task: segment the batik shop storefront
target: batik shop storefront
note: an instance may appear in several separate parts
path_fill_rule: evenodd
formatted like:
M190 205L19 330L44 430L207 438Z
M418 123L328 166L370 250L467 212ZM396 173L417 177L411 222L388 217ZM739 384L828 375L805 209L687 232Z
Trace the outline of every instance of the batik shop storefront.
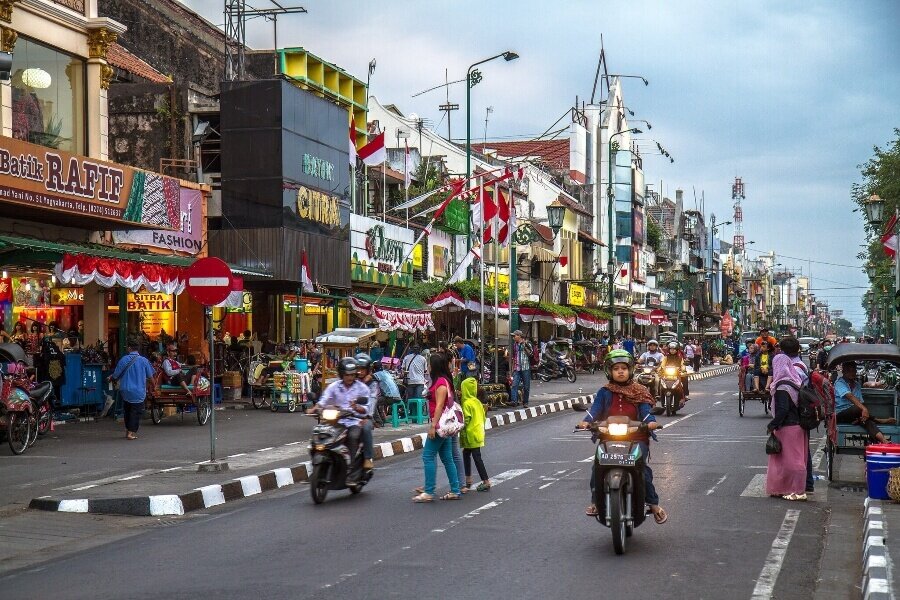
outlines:
M148 352L152 343L181 332L185 353L199 348L203 335L202 308L178 294L184 289L183 269L194 260L188 255L181 256L154 254L151 246L141 245L142 236L169 236L188 226L199 238L192 248L202 249L204 200L201 190L189 183L105 161L92 159L0 136L0 315L3 331L25 348L30 360L47 371L38 374L58 384L62 402L100 402L100 372L116 358L128 337L144 341ZM194 222L184 218L183 202L191 203L202 217ZM91 363L90 381L83 379L83 363ZM49 337L55 344L43 343Z
M245 324L259 338L265 336L276 343L290 339L310 339L348 324L350 277L347 260L350 255L350 173L348 151L348 111L285 80L223 82L221 97L222 177L221 211L210 213L210 253L245 269L266 271L270 278L244 277L246 302L221 316L223 327L233 338ZM301 267L305 259L314 289L302 291Z

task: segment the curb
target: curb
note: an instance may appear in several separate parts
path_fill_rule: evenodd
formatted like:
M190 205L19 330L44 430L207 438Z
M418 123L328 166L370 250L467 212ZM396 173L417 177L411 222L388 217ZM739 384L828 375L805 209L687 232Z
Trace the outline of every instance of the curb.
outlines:
M698 373L693 373L689 375L689 381L701 380L737 371L738 369L738 365L724 365L705 371Z
M885 535L882 502L867 497L864 504L865 509L864 520L865 518L863 549L862 547L863 569L862 589L864 600L888 600L894 597L891 592L891 578L889 572L891 562L887 548L884 544Z
M246 476L223 483L201 487L183 494L174 494L113 498L71 499L36 498L31 500L29 508L37 510L78 513L152 516L183 515L188 512L204 509L307 481L312 470L311 462L307 461L290 467L276 469L256 475ZM591 394L493 415L485 420L485 430L493 429L534 418L571 409L576 404L590 404L595 397ZM422 449L427 434L422 433L374 445L374 459L378 460L415 452ZM736 370L736 365L730 365L695 374L697 379L704 379Z
M312 468L311 463L307 461L287 468L279 468L256 475L246 476L220 484L205 486L184 494L174 494L115 498L67 499L37 498L30 501L29 508L39 510L78 513L150 516L183 515L188 512L204 509L307 481ZM485 429L492 429L573 408L573 403L590 402L594 399L591 394L578 397L516 410L492 416L485 421ZM421 433L374 445L375 460L411 453L422 449L427 433Z

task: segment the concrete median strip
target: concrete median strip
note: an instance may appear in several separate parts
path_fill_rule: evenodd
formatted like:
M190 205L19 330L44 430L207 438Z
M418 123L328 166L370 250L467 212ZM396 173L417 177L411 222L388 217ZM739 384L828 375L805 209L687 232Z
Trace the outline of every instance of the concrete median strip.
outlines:
M893 598L890 571L891 560L884 542L885 537L883 509L880 500L866 498L864 506L865 510L864 540L862 549L863 571L862 588L864 600L886 600Z
M31 509L64 512L150 516L182 515L188 512L204 509L307 481L312 470L312 464L308 461L286 468L279 468L254 475L245 476L220 484L204 486L185 493L106 498L75 499L46 497L33 499L29 505ZM594 395L583 395L576 397L493 415L486 419L485 429L495 429L515 423L572 409L577 404L591 404ZM375 461L422 450L427 435L425 432L374 445ZM691 375L692 379L703 379L733 371L737 368L731 365Z

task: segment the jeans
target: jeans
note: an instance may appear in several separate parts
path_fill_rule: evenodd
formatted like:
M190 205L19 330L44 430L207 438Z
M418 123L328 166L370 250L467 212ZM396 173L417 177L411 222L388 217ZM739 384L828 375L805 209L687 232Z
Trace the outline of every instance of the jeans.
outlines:
M645 500L647 504L654 505L659 505L659 498L653 483L653 472L649 465L650 455L649 444L645 442L639 442L644 458ZM592 465L591 472L590 486L591 494L592 503L593 501L595 485L595 473Z
M373 447L373 432L374 424L372 419L367 419L361 423L361 432L360 437L363 444L363 457L370 460L374 458Z
M481 448L463 449L463 455L465 471L465 475L467 480L471 477L471 464L473 458L479 475L479 476L483 482L489 479L481 454Z
M142 414L145 406L145 401L135 403L131 402L123 402L124 412L124 420L126 431L134 433L138 431Z
M423 398L423 395L425 387L424 384L407 384L405 391L405 399L408 400L412 398Z
M436 482L436 462L435 457L439 455L447 474L452 494L460 494L460 488L456 466L452 457L452 443L450 439L435 435L433 439L426 437L424 444L422 456L425 474L425 481L424 492L429 495L434 495Z
M348 428L346 442L347 447L350 454L351 458L355 456L357 451L362 433L362 427L359 425L353 425Z
M531 377L530 370L516 370L513 372L512 389L512 400L514 404L518 404L519 400L519 388L522 387L521 396L521 403L525 406L527 406L529 401Z
M452 444L451 448L453 461L455 466L460 487L465 486L464 472L463 465L462 454L459 439L459 434L457 434L452 437Z

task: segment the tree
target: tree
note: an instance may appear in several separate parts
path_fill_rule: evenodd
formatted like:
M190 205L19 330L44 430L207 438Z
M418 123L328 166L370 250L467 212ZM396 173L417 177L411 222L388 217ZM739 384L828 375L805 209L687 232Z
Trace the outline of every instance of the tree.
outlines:
M662 234L660 229L656 222L652 219L648 219L647 226L647 245L651 247L655 253L658 253L662 242Z
M837 335L842 337L847 336L853 335L853 327L852 323L848 320L843 318L836 318L832 324Z

